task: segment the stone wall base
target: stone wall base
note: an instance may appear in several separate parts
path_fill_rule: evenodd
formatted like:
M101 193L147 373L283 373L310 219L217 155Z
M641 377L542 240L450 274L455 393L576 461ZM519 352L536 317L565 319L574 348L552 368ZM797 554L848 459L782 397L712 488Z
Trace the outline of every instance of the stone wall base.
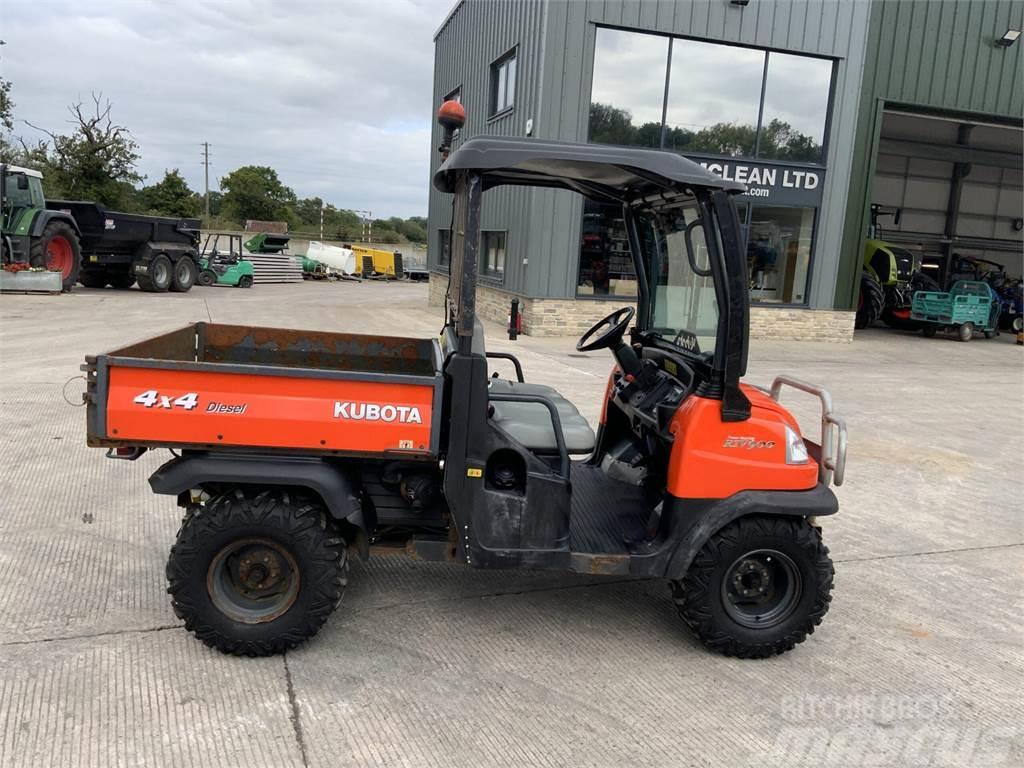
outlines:
M784 308L753 305L750 312L750 334L752 339L778 339L850 343L853 338L855 312L849 311ZM535 299L518 296L523 317L523 333L532 336L579 336L596 322L621 305L615 302L577 299L539 298ZM506 325L510 303L517 294L480 283L477 289L477 312L482 319ZM432 272L429 282L429 306L442 306L448 279L447 275Z

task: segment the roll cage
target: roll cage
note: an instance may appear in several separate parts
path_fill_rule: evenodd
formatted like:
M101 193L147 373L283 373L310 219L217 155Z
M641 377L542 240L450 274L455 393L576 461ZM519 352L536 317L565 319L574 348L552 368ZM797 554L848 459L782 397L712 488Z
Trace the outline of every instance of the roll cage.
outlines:
M479 265L481 197L485 190L506 185L566 189L597 201L621 205L638 284L638 309L632 337L634 343L685 356L700 378L699 395L722 400L722 416L724 421L742 421L750 416L750 403L738 385L747 368L749 305L740 226L732 196L745 190L746 186L716 176L699 165L676 154L654 150L521 139L479 137L470 140L450 155L435 173L433 183L439 191L453 194L449 300L446 320L455 330L458 354L471 354L475 315L475 299ZM682 202L695 200L698 206L718 309L715 352L711 358L692 354L651 332L651 284L638 229L639 216L659 217Z

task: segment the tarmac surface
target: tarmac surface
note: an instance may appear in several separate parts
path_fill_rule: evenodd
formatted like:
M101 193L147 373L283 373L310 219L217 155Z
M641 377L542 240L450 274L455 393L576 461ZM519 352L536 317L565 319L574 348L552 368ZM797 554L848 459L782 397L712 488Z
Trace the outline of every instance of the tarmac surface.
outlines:
M491 572L391 558L355 563L343 604L316 638L282 657L234 659L208 649L182 628L165 593L163 567L182 514L171 498L151 494L146 479L169 455L151 452L135 463L112 461L85 445L85 412L64 402L80 398L82 358L197 320L429 337L439 331L441 312L427 307L425 284L306 284L157 295L77 288L70 296L0 296L0 617L0 766L789 766L802 765L987 766L1024 764L1020 692L1023 683L1021 454L1024 354L1008 336L964 343L879 329L858 333L853 345L753 341L748 381L765 385L784 372L826 385L850 425L850 455L838 515L822 522L837 569L832 609L817 632L791 653L765 661L741 661L712 655L691 638L672 606L665 583L547 573ZM572 338L506 340L499 325L487 325L489 349L514 351L523 361L527 379L555 385L595 424L611 360L608 352L576 354ZM807 432L816 434L816 401L785 395Z

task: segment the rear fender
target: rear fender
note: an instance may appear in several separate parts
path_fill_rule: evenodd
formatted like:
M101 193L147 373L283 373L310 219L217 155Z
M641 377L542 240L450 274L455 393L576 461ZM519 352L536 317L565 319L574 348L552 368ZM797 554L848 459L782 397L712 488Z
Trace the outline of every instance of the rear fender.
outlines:
M750 515L767 515L810 518L832 515L838 511L838 501L826 484L819 483L815 488L803 491L745 491L724 499L684 499L669 497L664 513L674 519L676 528L683 531L668 562L666 578L681 579L700 550L715 533L739 518Z
M246 485L256 487L294 487L307 489L318 495L334 520L352 525L362 533L355 541L363 558L368 555L368 539L375 522L372 510L363 507L353 484L343 469L318 458L270 456L240 456L202 453L175 458L161 466L148 480L154 493L176 496L209 483Z
M72 227L77 236L81 237L81 232L73 216L58 210L52 210L44 209L39 211L32 223L30 232L29 233L31 237L40 237L47 225L54 221L60 221L65 223Z

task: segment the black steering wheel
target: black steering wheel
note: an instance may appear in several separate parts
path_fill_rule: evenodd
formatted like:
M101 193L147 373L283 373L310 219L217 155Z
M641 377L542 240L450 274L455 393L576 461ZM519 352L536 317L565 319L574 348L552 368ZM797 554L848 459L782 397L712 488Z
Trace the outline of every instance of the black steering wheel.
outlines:
M614 348L620 346L624 335L635 314L634 308L627 306L615 311L598 322L582 335L576 345L576 351L587 352L607 348ZM590 339L601 331L599 336L591 341ZM607 325L607 329L602 331Z

